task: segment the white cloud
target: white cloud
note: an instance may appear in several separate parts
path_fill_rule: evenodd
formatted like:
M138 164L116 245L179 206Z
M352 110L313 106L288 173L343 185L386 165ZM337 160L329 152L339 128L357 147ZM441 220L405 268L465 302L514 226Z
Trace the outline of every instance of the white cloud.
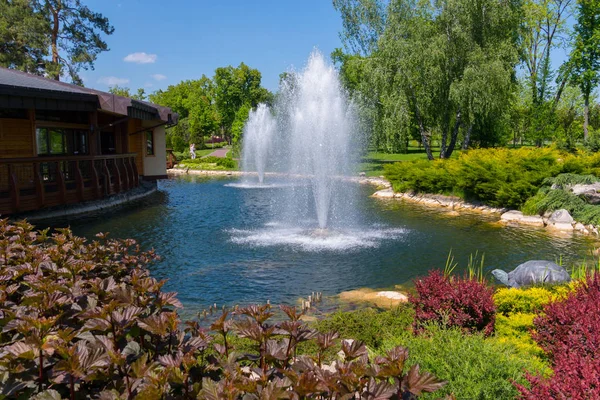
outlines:
M141 64L155 63L157 59L157 55L155 54L148 54L144 52L138 52L127 55L124 59L125 62L130 62L134 63Z
M157 81L161 81L167 79L167 76L166 76L162 74L154 74L150 76Z
M121 85L122 85L126 84L130 82L130 80L126 78L120 78L112 76L107 76L109 77L102 77L96 82L110 86Z

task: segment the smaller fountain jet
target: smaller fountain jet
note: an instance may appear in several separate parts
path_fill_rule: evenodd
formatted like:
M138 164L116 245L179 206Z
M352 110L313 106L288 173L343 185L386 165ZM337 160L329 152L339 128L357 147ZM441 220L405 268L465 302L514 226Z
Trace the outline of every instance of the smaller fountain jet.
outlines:
M271 111L267 105L260 103L255 110L251 110L244 129L242 157L242 169L245 171L257 171L259 184L263 184L270 150L273 138L277 128L276 121L271 114Z

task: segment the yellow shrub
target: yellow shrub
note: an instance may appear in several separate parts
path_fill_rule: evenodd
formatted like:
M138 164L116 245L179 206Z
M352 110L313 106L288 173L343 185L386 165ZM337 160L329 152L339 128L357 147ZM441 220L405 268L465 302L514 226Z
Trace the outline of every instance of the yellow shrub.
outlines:
M538 287L533 287L525 289L509 288L504 288L498 289L494 295L494 301L497 307L499 313L507 315L513 313L536 313L542 311L544 305L556 300L564 298L572 289L570 285L556 286L546 288Z

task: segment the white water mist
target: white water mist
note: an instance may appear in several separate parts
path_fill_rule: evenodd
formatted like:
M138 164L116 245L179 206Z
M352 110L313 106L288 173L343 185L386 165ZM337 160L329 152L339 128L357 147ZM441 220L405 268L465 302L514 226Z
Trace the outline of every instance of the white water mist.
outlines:
M263 183L273 137L276 131L276 122L271 113L270 109L264 104L259 104L255 110L251 110L247 121L244 128L242 156L242 169L245 171L257 171L259 183Z

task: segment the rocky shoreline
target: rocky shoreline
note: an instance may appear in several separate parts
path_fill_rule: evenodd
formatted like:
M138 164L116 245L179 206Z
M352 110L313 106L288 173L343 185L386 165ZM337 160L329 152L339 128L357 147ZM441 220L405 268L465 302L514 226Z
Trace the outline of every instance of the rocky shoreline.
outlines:
M382 199L395 199L407 201L427 206L447 208L453 215L460 215L460 212L475 212L485 214L500 214L499 222L508 225L514 225L526 227L543 228L553 232L564 233L571 233L575 232L587 235L600 236L600 227L592 225L586 225L573 219L567 210L559 210L545 216L525 215L521 211L492 207L486 205L467 202L457 197L438 195L394 192L390 182L383 177L373 177L359 176L348 179L359 183L375 186L380 189L371 196ZM242 171L171 169L167 171L169 175L183 175L187 174L209 176L232 176L255 175L255 173L247 173Z
M533 215L525 215L520 211L501 208L490 207L485 205L469 203L455 197L440 195L405 193L398 193L394 192L389 183L385 188L374 193L372 197L384 199L400 199L428 206L443 207L450 210L458 215L458 211L467 211L478 212L486 214L500 214L499 222L508 225L516 225L526 227L544 228L552 232L565 233L571 233L575 232L587 235L591 235L600 236L600 227L592 225L585 225L582 223L574 220L567 210L558 210L545 216Z

